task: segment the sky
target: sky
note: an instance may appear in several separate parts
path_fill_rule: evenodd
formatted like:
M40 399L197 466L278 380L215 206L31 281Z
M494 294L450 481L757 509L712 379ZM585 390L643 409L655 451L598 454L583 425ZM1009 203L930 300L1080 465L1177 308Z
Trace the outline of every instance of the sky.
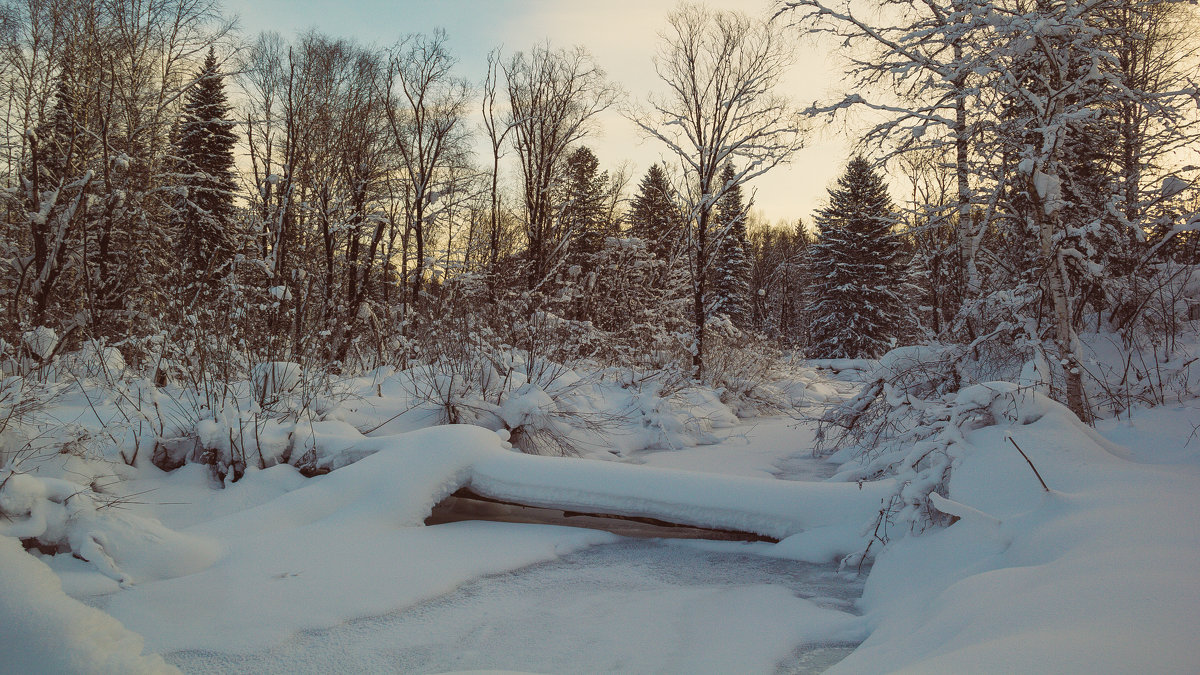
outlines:
M506 54L524 50L548 39L554 47L584 46L633 102L644 101L650 92L662 89L651 62L668 14L677 0L274 0L225 0L226 9L240 17L239 26L247 37L269 29L289 38L308 29L370 45L388 46L405 34L445 28L452 52L458 59L458 75L476 83L482 80L488 51L501 46ZM770 222L802 218L811 225L811 212L823 204L827 192L847 162L848 144L835 133L816 129L789 163L751 182L755 208ZM627 160L633 171L631 192L652 163L665 159L674 161L660 142L644 138L632 123L613 108L599 117L598 132L584 140L600 160L602 169L613 168ZM796 32L797 58L781 89L799 108L829 95L837 85L837 64L830 55L808 43ZM737 9L752 15L765 14L769 8L767 0L709 0L709 7Z

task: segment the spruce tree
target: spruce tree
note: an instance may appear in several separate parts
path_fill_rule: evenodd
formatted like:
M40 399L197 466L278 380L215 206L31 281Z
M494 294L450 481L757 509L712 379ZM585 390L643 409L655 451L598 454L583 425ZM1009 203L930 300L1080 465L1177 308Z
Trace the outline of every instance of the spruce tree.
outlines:
M30 319L33 324L42 324L54 308L65 309L70 306L65 298L82 296L82 290L71 285L79 279L67 273L68 253L77 249L82 238L78 224L84 219L89 201L78 199L80 190L90 190L91 180L80 180L86 177L85 163L95 148L78 117L72 64L69 56L64 58L57 82L53 106L33 134L31 163L24 168L26 208L33 252L29 263L32 267L31 283L34 308Z
M740 185L734 185L721 196L714 209L714 230L720 238L716 252L712 260L709 308L709 315L724 314L738 327L748 327L751 316L749 289L752 265L746 227L746 211ZM732 164L726 162L720 177L720 184L730 185L736 176Z
M582 145L568 156L565 163L559 214L559 227L564 236L570 236L570 263L580 265L586 269L590 267L589 260L601 250L609 233L605 215L604 205L608 179L607 172L600 172L598 159L588 147Z
M61 181L69 181L79 177L86 158L88 134L79 129L72 79L68 64L64 64L62 72L58 78L53 108L48 119L36 130L40 153L39 162L41 189L57 189Z
M674 201L674 192L663 168L657 164L653 164L640 183L627 218L630 225L630 234L643 240L657 259L663 260L668 259L677 243L682 229Z
M196 84L188 91L176 134L176 178L183 190L176 204L176 221L186 268L202 276L218 268L231 257L233 245L230 231L235 213L233 198L235 189L233 152L236 141L233 123L229 118L231 107L228 103L214 50L210 48L204 63L196 77Z
M849 163L836 188L829 190L829 204L815 214L820 238L810 249L810 279L808 313L810 317L810 358L878 358L903 336L911 326L908 305L911 301L906 260L902 239L893 229L898 220L885 183L862 156L856 156Z

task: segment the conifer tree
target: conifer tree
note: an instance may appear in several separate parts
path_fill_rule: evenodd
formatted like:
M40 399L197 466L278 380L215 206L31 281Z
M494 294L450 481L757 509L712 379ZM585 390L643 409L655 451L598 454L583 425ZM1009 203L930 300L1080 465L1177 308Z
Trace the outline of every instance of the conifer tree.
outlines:
M204 63L196 77L196 83L187 95L176 134L176 178L185 191L176 204L176 219L186 268L201 275L216 269L232 255L231 226L234 216L234 149L236 138L232 122L229 118L231 107L228 103L214 50L210 48Z
M719 178L721 184L731 185L714 207L714 231L719 239L718 247L714 256L711 273L709 315L725 314L737 327L749 326L751 316L749 290L752 263L748 254L750 249L746 227L746 211L740 185L734 183L735 173L732 163L726 163Z
M653 164L640 183L627 218L630 224L630 234L643 240L657 259L664 260L669 258L678 241L682 228L674 200L673 189L663 168L657 164Z
M809 356L817 358L876 358L889 349L911 327L906 259L901 238L893 229L898 220L885 183L862 156L856 156L849 163L836 188L830 189L828 206L818 211L815 218L819 231L819 241L810 247L810 279L808 313L811 318Z
M84 146L88 135L78 128L77 109L69 65L64 64L63 69L57 81L54 103L50 116L37 130L40 151L39 164L42 189L57 189L59 181L76 179L81 172L86 150Z
M559 214L559 227L564 237L570 237L570 257L572 264L579 264L585 267L589 266L588 259L600 251L608 234L604 205L608 179L608 172L600 172L598 159L588 147L582 145L568 156L565 163Z
M33 272L22 276L21 285L28 281L35 307L31 317L33 324L42 323L53 306L66 296L80 294L69 288L71 280L66 278L68 254L78 248L80 237L78 223L87 203L81 192L87 191L92 180L85 173L85 160L95 150L78 118L73 73L70 58L65 58L57 81L53 106L33 135L31 164L27 167L25 179L27 213L33 251L30 262Z

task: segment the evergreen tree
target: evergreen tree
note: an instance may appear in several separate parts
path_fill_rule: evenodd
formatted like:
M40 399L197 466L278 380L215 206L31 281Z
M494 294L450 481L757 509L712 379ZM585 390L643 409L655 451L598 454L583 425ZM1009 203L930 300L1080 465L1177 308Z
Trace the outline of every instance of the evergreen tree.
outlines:
M60 181L69 181L79 177L86 158L87 149L85 145L89 135L81 129L73 89L72 75L68 64L64 65L57 82L54 103L50 116L37 130L39 149L40 189L57 189Z
M30 164L25 168L26 208L33 251L30 262L34 274L28 275L35 308L30 318L35 325L43 323L56 305L70 306L63 298L81 296L83 291L71 285L75 280L68 273L68 252L78 247L81 237L78 224L87 209L88 200L78 199L80 190L88 190L91 180L85 180L85 156L93 151L95 145L87 142L90 137L79 121L70 59L65 57L57 81L53 106L34 132ZM63 313L70 315L72 309L65 309Z
M237 139L229 115L231 107L228 103L214 50L210 48L204 63L196 77L197 81L187 95L176 135L176 178L187 191L176 203L176 224L179 231L186 268L198 273L217 268L233 254L230 229L234 216L234 147Z
M750 248L746 227L746 211L740 185L735 185L723 194L714 209L714 231L718 239L717 249L712 260L709 307L709 315L724 314L738 327L748 327L751 317L749 288L752 266L749 254ZM721 185L730 185L736 176L732 163L726 163L719 178Z
M829 189L830 200L827 207L816 212L819 241L810 247L810 278L808 312L811 318L809 355L818 358L874 358L881 355L909 330L910 320L907 269L902 238L892 230L898 220L885 183L862 156L856 156L851 160L836 189Z
M643 240L657 259L664 260L670 257L679 237L682 228L674 200L673 190L662 167L656 164L651 166L640 183L629 214L630 234Z
M605 216L605 198L608 180L607 172L600 172L598 159L588 147L582 145L568 156L565 163L559 214L559 227L564 236L571 238L569 256L572 263L590 269L590 261L603 247L605 240L610 233Z

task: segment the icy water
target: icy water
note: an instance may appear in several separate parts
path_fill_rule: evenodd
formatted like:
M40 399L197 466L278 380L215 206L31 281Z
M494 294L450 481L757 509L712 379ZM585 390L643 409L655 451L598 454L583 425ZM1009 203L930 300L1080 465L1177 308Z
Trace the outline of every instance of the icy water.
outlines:
M811 640L803 627L816 625L834 609L846 619L863 583L837 575L833 566L811 565L742 552L763 544L673 542L661 540L623 540L617 543L595 546L554 561L473 581L440 598L393 614L348 622L332 629L301 634L268 652L246 656L190 651L167 654L166 659L186 672L297 673L385 672L432 673L487 669L545 673L769 672L786 673L820 672L848 654L855 645L829 640L827 628L811 629L827 638Z

